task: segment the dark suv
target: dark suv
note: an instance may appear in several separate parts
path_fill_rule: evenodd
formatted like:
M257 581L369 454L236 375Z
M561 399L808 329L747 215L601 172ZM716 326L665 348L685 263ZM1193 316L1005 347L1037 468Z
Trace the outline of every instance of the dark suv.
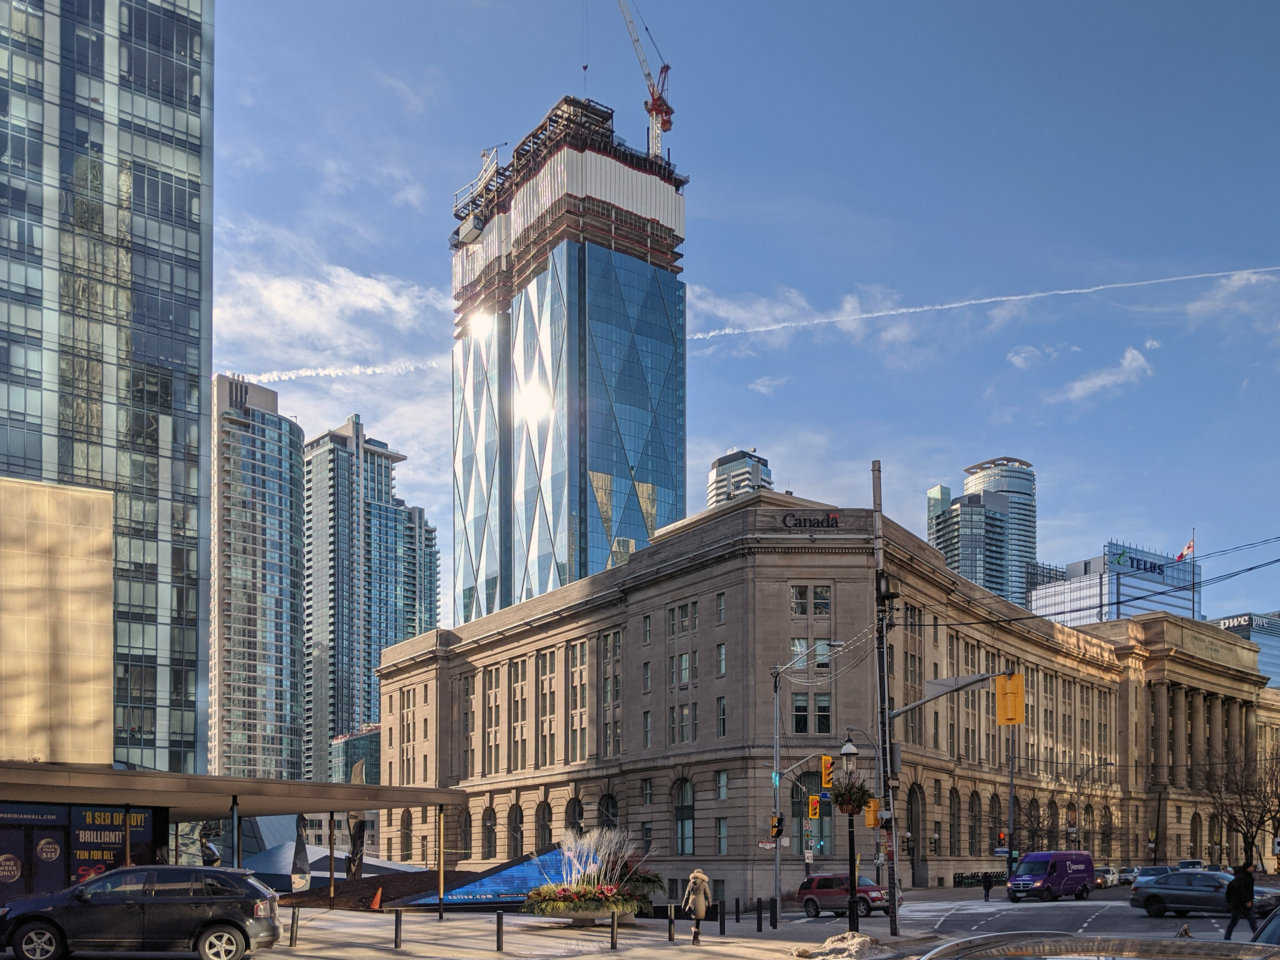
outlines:
M110 951L197 951L203 960L238 960L249 950L272 947L279 938L277 895L245 870L205 867L155 865L115 869L59 892L15 899L0 907L0 946L11 947L17 960L55 960L69 950Z

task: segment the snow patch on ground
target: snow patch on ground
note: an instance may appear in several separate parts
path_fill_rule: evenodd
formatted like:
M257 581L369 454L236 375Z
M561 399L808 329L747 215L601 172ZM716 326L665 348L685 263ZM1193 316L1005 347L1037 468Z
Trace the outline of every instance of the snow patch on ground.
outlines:
M826 940L821 947L793 947L790 952L791 956L799 958L814 958L814 960L870 960L894 955L898 951L882 944L878 939L858 933L850 933L846 932Z

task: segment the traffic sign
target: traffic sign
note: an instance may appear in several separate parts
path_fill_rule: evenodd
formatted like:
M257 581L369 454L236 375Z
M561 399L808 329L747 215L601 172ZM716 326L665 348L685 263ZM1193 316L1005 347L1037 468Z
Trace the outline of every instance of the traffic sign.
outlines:
M826 802L831 800L831 794L829 790L822 790L819 794L820 800Z
M776 841L770 840L760 840L758 843L759 848L767 850L776 848L777 844Z
M993 856L1009 856L1009 848L1005 847L998 847L993 850Z
M813 850L805 850L805 863L812 863L814 859Z

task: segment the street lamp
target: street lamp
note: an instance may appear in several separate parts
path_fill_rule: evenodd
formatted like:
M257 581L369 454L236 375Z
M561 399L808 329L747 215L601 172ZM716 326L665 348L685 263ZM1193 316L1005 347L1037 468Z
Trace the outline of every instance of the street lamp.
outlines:
M858 877L855 842L854 814L851 806L847 815L848 832L849 870L848 929L854 933L859 932L859 921L857 897ZM858 748L853 744L851 732L846 738L841 748L842 767L847 780L852 778L855 760L859 753Z
M1103 760L1093 764L1073 777L1075 789L1076 834L1075 839L1076 849L1082 849L1083 833L1083 811L1081 806L1083 781L1091 774L1100 769L1115 766L1114 760Z

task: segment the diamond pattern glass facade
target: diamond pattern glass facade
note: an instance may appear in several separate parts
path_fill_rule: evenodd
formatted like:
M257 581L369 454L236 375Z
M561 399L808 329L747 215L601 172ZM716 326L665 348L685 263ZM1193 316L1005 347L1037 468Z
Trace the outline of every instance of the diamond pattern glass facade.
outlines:
M455 411L455 617L462 623L623 562L659 528L685 516L685 292L675 273L589 242L565 240L551 249L546 266L514 294L507 309L488 322L472 320L454 351Z

